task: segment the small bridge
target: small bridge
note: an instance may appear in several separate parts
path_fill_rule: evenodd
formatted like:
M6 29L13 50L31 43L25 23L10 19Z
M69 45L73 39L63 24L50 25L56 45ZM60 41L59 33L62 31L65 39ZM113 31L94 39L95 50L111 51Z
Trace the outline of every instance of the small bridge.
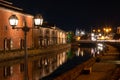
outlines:
M81 44L82 46L82 44L87 46L91 46L91 45L95 46L97 42L98 43L105 43L109 45L111 45L115 47L120 48L120 40L98 40L94 41L90 40L80 40L75 42L77 42L77 44Z
M90 40L80 40L76 42L81 43L102 43L100 42L105 43L119 43L120 45L120 40L98 40L94 41Z

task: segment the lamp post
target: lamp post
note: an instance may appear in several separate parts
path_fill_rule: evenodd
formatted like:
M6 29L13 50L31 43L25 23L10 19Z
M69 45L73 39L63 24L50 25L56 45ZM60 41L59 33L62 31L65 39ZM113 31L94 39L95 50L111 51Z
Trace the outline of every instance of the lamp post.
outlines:
M35 27L33 28L28 27L26 23L26 21L24 21L25 25L22 27L16 27L18 23L18 19L16 15L11 15L9 18L9 22L12 27L12 29L22 29L24 33L24 61L25 59L24 66L25 64L24 68L25 74L24 72L25 76L25 78L24 76L25 80L29 80L28 71L28 60L27 47L27 42L25 41L27 41L26 37L27 35L27 31L28 33L30 29L37 29ZM41 15L39 14L35 16L34 19L34 25L37 26L38 29L42 24L43 22L43 19Z

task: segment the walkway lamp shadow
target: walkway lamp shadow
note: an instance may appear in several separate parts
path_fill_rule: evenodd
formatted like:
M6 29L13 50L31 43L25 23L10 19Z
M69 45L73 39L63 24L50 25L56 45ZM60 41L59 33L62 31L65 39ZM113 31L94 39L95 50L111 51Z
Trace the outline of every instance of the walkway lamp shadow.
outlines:
M37 14L39 15L34 16L34 26L37 26L32 28L31 28L26 25L26 21L24 19L24 23L25 25L21 27L16 27L17 25L19 20L16 15L11 15L9 18L9 22L12 27L12 29L22 29L24 33L24 45L25 43L24 48L24 59L25 61L24 63L25 67L24 65L25 74L24 72L25 76L25 78L24 76L25 80L29 80L28 71L28 60L27 47L27 42L25 41L27 41L26 37L27 35L27 31L28 33L30 29L36 29L37 27L37 29L42 26L43 22L43 18L41 14Z

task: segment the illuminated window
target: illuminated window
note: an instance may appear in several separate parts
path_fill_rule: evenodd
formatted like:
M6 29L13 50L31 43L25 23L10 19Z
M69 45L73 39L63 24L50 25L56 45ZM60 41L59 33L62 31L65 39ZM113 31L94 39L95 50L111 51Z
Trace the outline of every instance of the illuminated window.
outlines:
M7 39L7 47L10 51L13 46L13 42L12 39Z
M20 39L20 49L24 49L24 39Z
M13 73L13 67L12 66L8 66L6 67L5 65L4 70L4 77L11 76Z
M42 66L42 60L41 58L38 62L38 67L41 68Z
M4 49L7 50L11 50L11 49L13 46L13 41L10 39L5 38L4 41Z

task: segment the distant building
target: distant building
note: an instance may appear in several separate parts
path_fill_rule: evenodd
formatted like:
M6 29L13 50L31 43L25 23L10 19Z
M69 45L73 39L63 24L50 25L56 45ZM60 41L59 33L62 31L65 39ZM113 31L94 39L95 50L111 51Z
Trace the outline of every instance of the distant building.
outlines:
M85 31L83 30L76 29L75 34L75 36L81 36L85 35Z
M80 40L81 38L81 36L85 35L85 31L83 30L76 29L75 34L75 38L76 40Z
M75 36L80 36L80 30L78 29L76 29L75 34Z

